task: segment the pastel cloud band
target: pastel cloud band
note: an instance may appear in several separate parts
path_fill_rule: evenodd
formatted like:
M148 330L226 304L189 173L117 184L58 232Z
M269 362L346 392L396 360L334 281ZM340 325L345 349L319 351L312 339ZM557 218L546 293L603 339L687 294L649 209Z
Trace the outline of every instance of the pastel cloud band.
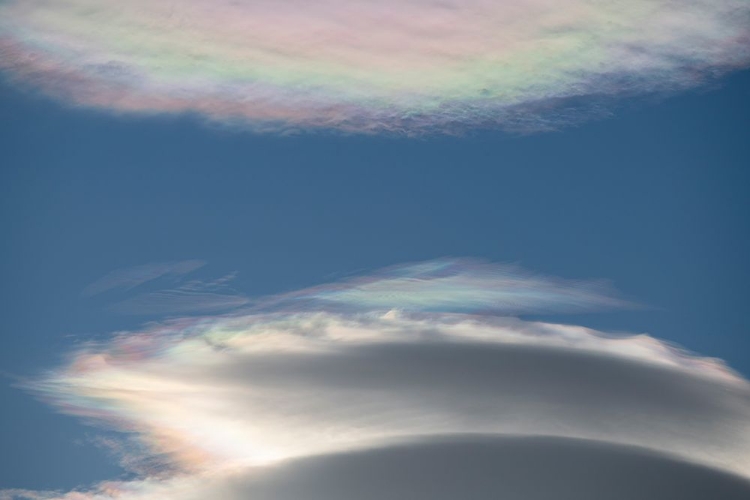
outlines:
M749 65L750 6L746 0L693 0L677 3L665 0L635 0L627 3L597 0L569 0L563 5L549 0L499 1L369 0L276 1L186 0L178 4L137 0L129 2L82 0L7 0L0 5L0 66L10 78L79 105L136 113L197 113L212 120L266 131L324 127L361 132L376 131L421 132L491 124L514 129L543 129L576 117L567 112L566 100L579 97L602 98L690 88L717 74Z
M565 280L531 273L513 265L500 265L473 259L443 258L425 262L394 266L372 273L367 276L351 278L256 301L260 310L287 310L380 311L397 310L417 312L467 312L497 315L512 315L542 313L577 313L598 310L637 307L622 298L606 282L598 281Z

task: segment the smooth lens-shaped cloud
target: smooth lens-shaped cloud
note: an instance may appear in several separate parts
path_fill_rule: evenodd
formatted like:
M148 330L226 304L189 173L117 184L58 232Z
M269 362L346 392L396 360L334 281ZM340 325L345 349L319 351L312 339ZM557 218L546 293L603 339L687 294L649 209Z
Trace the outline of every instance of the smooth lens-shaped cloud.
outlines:
M515 455L533 463L552 456L566 456L562 476L609 459L611 480L632 484L633 467L664 477L688 473L702 475L700 482L750 492L750 384L720 361L693 355L646 335L614 336L579 326L533 322L500 315L521 311L576 311L624 305L610 290L595 283L575 282L531 275L518 269L473 261L445 259L387 269L371 275L258 300L251 307L230 314L176 319L152 324L139 331L116 334L106 341L81 345L63 366L26 383L26 387L62 411L121 433L121 440L109 440L136 478L106 482L76 493L0 491L0 499L113 500L190 499L346 500L369 497L355 493L365 487L376 498L456 498L431 495L420 478L400 483L377 483L378 470L420 457L427 469L417 466L410 479L435 468L440 470L460 452L473 461L476 452L495 463ZM498 492L506 481L492 471L477 478ZM663 492L693 491L672 487L663 479L646 498L664 498ZM435 479L473 477L472 466ZM535 498L516 488L509 498ZM466 483L459 480L439 489L446 491ZM575 498L603 498L595 491Z
M487 125L534 130L575 119L602 98L692 87L718 73L746 66L750 60L749 44L750 6L746 0L635 0L627 2L584 0L553 1L421 0L320 0L186 0L178 2L91 0L11 0L0 3L0 66L11 79L70 102L122 112L157 113L195 112L212 120L265 130L325 127L356 131L444 131L459 127Z
M123 448L129 463L144 463L141 480L105 484L102 491L76 496L52 496L44 498L111 499L192 498L195 485L216 481L205 495L224 498L247 498L247 492L228 495L226 488L238 480L251 479L292 459L312 458L477 433L487 436L552 436L593 441L616 447L632 446L719 470L750 476L750 390L746 381L719 362L691 356L647 336L613 338L585 328L502 319L482 319L456 314L409 317L396 314L343 316L327 313L221 317L176 321L148 331L120 336L109 343L80 350L67 366L30 386L65 412L90 419L136 437ZM269 493L267 498L285 500L291 497Z

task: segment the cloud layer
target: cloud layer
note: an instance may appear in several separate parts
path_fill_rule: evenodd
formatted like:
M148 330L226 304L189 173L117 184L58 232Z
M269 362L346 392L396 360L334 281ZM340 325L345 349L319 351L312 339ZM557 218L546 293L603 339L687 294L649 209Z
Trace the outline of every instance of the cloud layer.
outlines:
M627 2L588 0L551 1L425 0L324 0L313 2L298 0L190 0L179 2L92 0L6 0L0 4L0 68L13 80L69 102L121 112L154 113L193 112L216 121L267 131L322 127L356 131L443 131L466 126L495 125L512 129L538 130L579 118L582 102L590 112L600 99L689 88L726 71L747 66L750 61L750 5L744 0L635 0Z
M506 268L455 261L439 261L393 269L327 287L320 287L259 302L270 307L226 315L170 320L137 332L119 333L107 342L89 344L74 352L67 364L28 384L29 388L60 410L123 433L123 461L138 472L138 480L105 482L91 490L68 493L5 492L9 498L81 499L226 498L295 499L344 498L357 484L338 481L332 491L322 477L335 477L349 466L372 482L379 472L364 465L372 458L381 468L414 454L438 460L428 467L444 467L456 453L490 453L508 457L521 438L530 461L564 455L548 437L564 438L571 450L560 470L607 458L615 463L649 463L666 471L687 470L737 491L748 486L739 476L750 478L750 384L718 360L697 357L646 335L614 336L577 326L533 322L487 314L466 314L455 309L491 310L491 300L506 301L516 287L520 291L514 305L554 306L553 297L565 304L564 282L517 273L512 280ZM574 295L576 306L608 304L583 283L587 296ZM662 480L654 491L680 492ZM312 308L315 304L330 304L332 296L339 300L338 307ZM429 492L416 481L402 487ZM382 301L390 283L398 293ZM426 450L422 446L437 446L442 456ZM422 295L424 300L409 300L412 294ZM625 467L621 481L633 471ZM467 306L455 307L464 298Z

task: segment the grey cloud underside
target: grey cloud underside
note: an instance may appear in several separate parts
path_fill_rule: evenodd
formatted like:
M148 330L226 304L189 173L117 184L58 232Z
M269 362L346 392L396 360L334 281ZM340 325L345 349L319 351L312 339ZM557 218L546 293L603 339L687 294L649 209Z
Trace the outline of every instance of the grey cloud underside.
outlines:
M224 486L222 493L229 499L278 500L455 500L463 499L544 500L703 500L707 499L740 500L750 498L750 482L736 476L663 456L640 448L608 445L589 441L545 437L521 438L486 436L464 436L360 452L325 456L292 462Z
M424 436L460 432L475 432L520 435L550 435L593 439L607 442L640 446L738 472L747 470L748 426L750 419L750 392L746 384L732 384L692 375L689 371L571 349L506 345L502 346L439 342L348 347L326 354L241 355L209 372L187 375L198 383L212 383L219 387L239 387L252 380L253 392L245 403L236 399L235 405L257 415L272 414L295 425L314 425L322 429L349 428L383 435L383 442L398 442L398 436Z
M746 386L729 386L684 372L615 357L566 349L509 345L503 346L443 342L428 344L392 344L344 348L337 352L311 356L303 354L248 355L235 358L234 362L196 375L196 379L216 381L218 385L251 380L254 386L276 390L314 393L319 390L366 395L371 401L379 398L409 401L424 407L436 406L466 418L495 420L527 405L544 405L570 416L579 414L590 421L596 420L595 415L619 414L630 419L661 416L683 421L720 422L724 420L744 419L750 409L750 393ZM470 412L471 408L484 410L478 414ZM615 423L599 422L608 426Z

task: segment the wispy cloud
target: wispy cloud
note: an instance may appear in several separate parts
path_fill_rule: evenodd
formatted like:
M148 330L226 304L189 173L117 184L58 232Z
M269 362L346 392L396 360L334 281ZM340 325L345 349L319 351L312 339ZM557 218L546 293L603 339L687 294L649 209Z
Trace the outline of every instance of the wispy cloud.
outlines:
M174 288L158 290L137 295L116 303L109 308L113 311L126 314L143 315L194 314L234 309L241 306L247 305L250 301L247 297L239 293L229 285L235 274L229 274L219 279L211 281L192 280Z
M420 263L395 266L375 272L368 276L349 279L256 301L260 307L266 309L297 309L350 311L367 310L384 310L462 312L488 313L498 315L511 315L541 313L572 313L637 306L620 297L608 282L600 281L567 280L531 273L516 265L504 265L473 259L444 258Z
M151 113L196 113L211 120L261 130L288 130L323 127L362 132L452 130L458 127L492 125L510 129L539 130L578 120L608 100L619 97L691 88L725 72L747 66L750 61L750 6L746 0L632 0L627 2L572 0L563 5L551 0L495 1L481 0L379 0L276 1L192 0L178 2L91 0L8 0L0 4L0 67L12 81L37 89L70 103L122 112Z
M233 309L246 305L250 302L248 298L230 286L237 273L230 273L215 280L184 279L186 275L204 266L205 262L197 260L184 260L186 261L147 264L113 271L85 288L82 293L85 298L111 291L129 292L136 288L164 277L172 278L166 287L136 294L119 300L108 307L111 311L124 314L159 316L175 314L195 314L222 311Z
M86 287L82 292L83 296L88 297L117 289L127 291L153 280L166 276L178 277L189 273L205 265L201 260L186 260L177 262L154 263L130 267L113 271Z
M5 492L9 496L66 500L182 498L257 498L278 500L347 498L344 493L329 494L324 481L294 494L293 484L306 484L306 463L350 465L350 454L380 449L406 450L415 443L439 443L447 436L483 435L487 439L553 436L615 450L638 448L637 456L658 456L750 478L750 384L720 361L696 356L646 335L616 336L578 326L543 323L475 312L512 304L512 311L586 309L617 304L610 291L598 295L591 285L509 272L507 268L466 261L439 261L388 269L369 277L257 301L254 308L233 314L175 319L139 331L117 334L108 342L87 344L71 355L69 362L26 386L61 411L129 435L118 448L126 464L138 464L139 480L106 482L93 489L69 493Z

